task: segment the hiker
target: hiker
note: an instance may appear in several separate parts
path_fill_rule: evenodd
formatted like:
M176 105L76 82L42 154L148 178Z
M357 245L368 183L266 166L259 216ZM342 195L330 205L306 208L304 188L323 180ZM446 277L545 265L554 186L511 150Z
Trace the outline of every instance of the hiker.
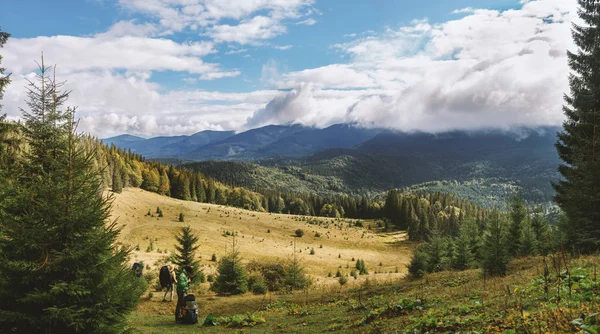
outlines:
M181 309L184 303L185 303L184 298L187 295L189 287L189 280L188 275L192 275L192 268L189 266L185 266L181 272L177 280L177 298L178 296L176 310L175 314L176 322L182 322L181 315Z
M159 278L161 286L161 288L167 288L163 297L163 302L166 301L166 296L170 291L170 302L174 301L173 300L174 292L174 285L177 281L176 276L173 265L164 265L160 270Z

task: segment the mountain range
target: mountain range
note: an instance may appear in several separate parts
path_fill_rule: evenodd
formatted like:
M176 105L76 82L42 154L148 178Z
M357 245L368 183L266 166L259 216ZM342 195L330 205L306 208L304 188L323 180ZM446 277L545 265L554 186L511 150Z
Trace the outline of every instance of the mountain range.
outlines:
M202 131L191 136L161 137L147 139L126 135L105 139L104 142L134 151L152 159L188 161L186 166L234 186L241 186L253 189L294 190L302 192L364 194L376 194L391 188L411 187L441 190L449 189L488 204L519 189L532 202L550 202L554 193L550 183L559 179L557 168L560 163L554 145L559 128L549 127L530 129L462 131L452 131L435 134L417 132L409 133L379 129L368 129L346 124L341 124L322 129L293 125L272 125L239 133L212 131Z
M124 135L103 139L104 143L131 150L148 158L171 158L197 161L214 160L252 161L275 156L290 157L301 157L313 154L326 149L337 148L351 148L372 138L383 131L379 129L367 129L344 124L339 124L322 129L315 128L298 125L272 125L246 131L237 134L231 131L204 131L188 136L158 137L147 139L129 135Z

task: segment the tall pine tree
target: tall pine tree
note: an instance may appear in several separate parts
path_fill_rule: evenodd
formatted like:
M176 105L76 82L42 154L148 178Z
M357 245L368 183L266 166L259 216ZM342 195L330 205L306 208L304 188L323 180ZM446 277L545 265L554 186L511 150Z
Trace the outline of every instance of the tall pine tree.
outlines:
M511 198L510 203L510 210L509 214L510 218L509 231L508 229L509 237L507 241L508 254L513 257L518 256L521 251L521 241L523 225L525 220L527 216L527 210L524 199L520 194L516 194Z
M568 52L569 64L572 72L569 77L571 94L565 96L564 112L567 118L563 124L564 130L558 134L557 151L564 163L558 168L564 179L553 186L556 191L555 199L566 215L568 222L564 229L567 244L582 252L592 252L600 249L600 172L600 159L598 158L600 146L600 7L599 1L578 0L580 8L579 15L583 23L582 25L574 24L572 30L573 39L578 48L576 53Z
M94 152L84 149L80 137L75 132L74 109L62 107L69 93L59 92L60 84L50 77L42 59L37 82L30 82L27 104L30 110L24 112L26 138L29 149L21 173L11 176L15 182L9 183L4 196L0 198L0 234L4 235L0 240L0 326L0 332L18 332L89 333L94 332L115 333L124 331L127 313L133 309L145 287L143 280L135 279L127 264L129 250L115 245L119 231L116 222L109 222L110 200L102 195L102 186L93 166Z
M192 274L189 277L192 283L201 283L204 274L200 269L199 261L196 258L196 251L199 247L198 242L199 238L194 234L189 226L186 226L181 228L180 234L175 237L178 243L175 247L177 251L174 262L181 270L187 266L190 266L193 270Z
M505 275L507 269L508 259L506 249L503 224L501 216L499 212L495 210L488 219L488 229L485 236L484 242L482 266L486 274L494 276L501 276Z

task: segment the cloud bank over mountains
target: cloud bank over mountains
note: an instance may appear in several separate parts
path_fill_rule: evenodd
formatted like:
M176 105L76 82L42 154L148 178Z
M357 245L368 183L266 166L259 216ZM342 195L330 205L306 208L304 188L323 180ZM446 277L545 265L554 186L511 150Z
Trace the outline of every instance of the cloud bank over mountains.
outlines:
M155 74L165 72L181 74L191 81L207 81L229 78L242 79L245 69L226 67L210 56L231 53L245 53L247 48L283 48L269 44L269 40L288 32L287 27L293 25L319 25L327 16L320 16L313 0L267 0L245 1L208 0L119 0L120 9L144 15L144 22L138 19L117 22L105 32L88 36L52 36L10 40L2 51L4 66L13 73L13 82L6 91L3 111L16 118L25 98L25 78L32 77L40 52L44 51L47 64L57 64L58 77L67 80L69 89L74 89L70 103L79 106L82 130L104 137L124 133L147 136L189 134L202 130L242 130L269 124L297 123L320 127L342 122L353 122L367 126L436 132L452 129L507 128L518 126L559 125L563 118L561 109L563 93L568 93L568 70L566 50L575 50L570 33L571 24L578 21L576 0L522 0L520 8L502 11L472 8L457 9L452 20L436 23L421 18L403 26L385 28L381 31L339 36L339 43L331 45L329 51L340 55L340 63L288 72L274 60L263 65L262 89L237 93L178 88L172 89L152 79ZM182 42L173 37L182 32L193 33L200 37L195 42ZM300 52L311 58L311 51L286 44L284 52ZM231 49L223 52L223 44Z

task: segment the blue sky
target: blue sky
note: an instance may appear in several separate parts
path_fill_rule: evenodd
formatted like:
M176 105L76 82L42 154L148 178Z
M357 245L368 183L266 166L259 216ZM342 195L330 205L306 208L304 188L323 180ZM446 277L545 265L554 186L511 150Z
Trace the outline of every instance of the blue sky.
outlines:
M260 0L249 2L224 0L4 0L0 14L1 28L13 35L3 52L5 66L13 73L14 83L5 95L6 110L11 117L18 117L18 107L22 106L23 92L17 85L35 69L33 62L43 50L48 61L55 64L74 90L72 101L80 106L83 130L102 136L126 132L144 136L186 134L206 129L238 130L267 124L298 123L313 126L325 126L338 122L354 122L369 126L388 126L403 130L439 131L463 127L507 127L523 125L555 125L561 121L560 113L542 114L542 108L560 108L560 97L567 88L566 77L548 85L547 79L567 74L565 52L571 45L568 35L570 22L576 18L574 0L434 0L427 1L381 0ZM473 122L455 122L456 116L463 112L470 117L476 112ZM558 98L540 92L543 82ZM537 102L540 114L529 111ZM485 63L484 70L473 70ZM446 92L452 87L461 91ZM531 94L543 101L532 100Z

